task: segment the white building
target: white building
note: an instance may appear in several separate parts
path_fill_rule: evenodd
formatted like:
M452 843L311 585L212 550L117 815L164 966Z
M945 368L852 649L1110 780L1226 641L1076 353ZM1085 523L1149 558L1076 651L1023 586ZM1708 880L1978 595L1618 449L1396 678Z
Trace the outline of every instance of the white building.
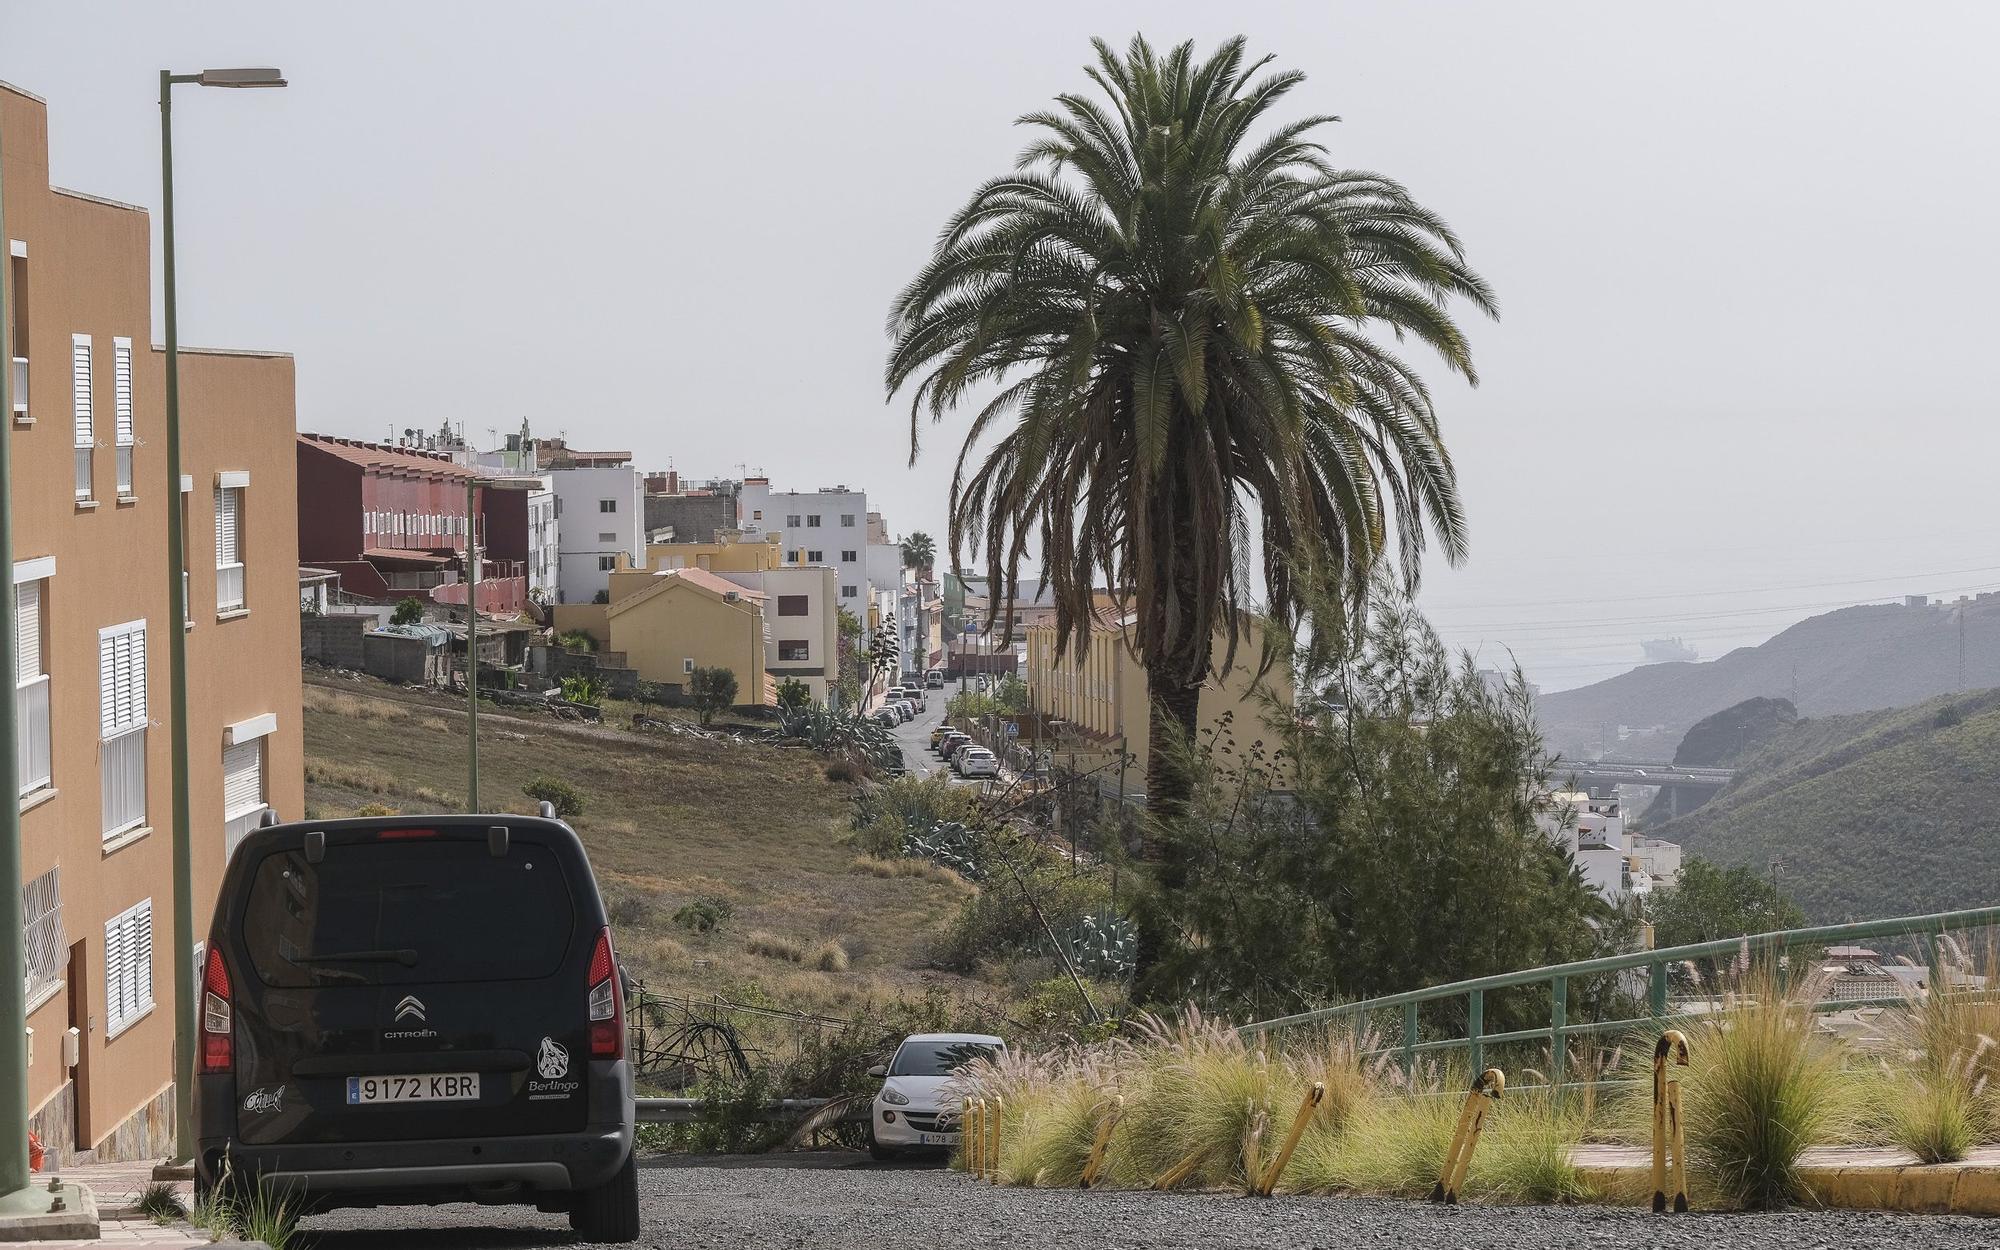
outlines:
M528 587L531 599L551 603L558 601L560 585L560 555L558 501L553 489L543 476L541 486L529 492L527 501L529 532Z
M826 564L836 569L839 603L866 624L872 599L868 531L867 493L838 486L810 492L772 491L768 477L745 477L738 499L738 525L747 532L782 534L786 564ZM891 589L898 583L892 579L884 587Z
M557 586L559 603L590 603L601 593L608 593L610 572L618 566L621 555L631 567L643 563L644 479L638 470L626 464L608 467L580 467L542 470L552 487L556 500Z
M774 683L795 679L807 685L815 702L828 703L830 685L838 681L838 574L834 568L822 566L798 566L755 572L716 571L717 577L765 595L766 669Z
M1672 884L1681 869L1681 848L1677 844L1628 832L1618 798L1595 798L1584 792L1559 792L1550 795L1545 809L1536 819L1545 833L1569 851L1587 883L1610 902L1620 903L1629 897L1644 897L1659 887Z

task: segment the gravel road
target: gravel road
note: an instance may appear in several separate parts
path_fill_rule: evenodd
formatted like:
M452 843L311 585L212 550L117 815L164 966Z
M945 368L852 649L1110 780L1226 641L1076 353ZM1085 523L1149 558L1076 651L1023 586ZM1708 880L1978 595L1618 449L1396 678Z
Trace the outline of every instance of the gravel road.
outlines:
M994 1189L937 1168L873 1166L854 1154L824 1154L729 1160L652 1160L641 1163L642 1245L677 1250L957 1250L961 1248L1135 1250L1265 1250L1327 1247L1408 1250L1569 1250L1573 1247L1696 1250L1791 1250L1798 1248L1896 1247L1902 1250L1988 1250L2000 1242L2000 1220L1821 1211L1758 1216L1698 1214L1660 1217L1628 1209L1441 1207L1389 1200L1284 1198L1249 1200L1230 1196ZM524 1209L444 1206L333 1213L305 1222L316 1250L513 1250L576 1245L565 1218Z

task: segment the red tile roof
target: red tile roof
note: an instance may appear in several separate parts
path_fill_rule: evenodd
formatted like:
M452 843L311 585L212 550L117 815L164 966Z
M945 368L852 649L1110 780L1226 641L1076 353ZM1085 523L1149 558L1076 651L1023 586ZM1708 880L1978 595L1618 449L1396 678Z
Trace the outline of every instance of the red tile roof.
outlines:
M332 455L374 471L415 474L461 480L479 475L475 470L455 463L441 454L310 433L299 433L299 445Z
M658 574L663 577L679 577L693 584L721 595L733 594L746 599L761 601L767 598L765 592L749 589L721 577L710 571L694 567L686 567Z

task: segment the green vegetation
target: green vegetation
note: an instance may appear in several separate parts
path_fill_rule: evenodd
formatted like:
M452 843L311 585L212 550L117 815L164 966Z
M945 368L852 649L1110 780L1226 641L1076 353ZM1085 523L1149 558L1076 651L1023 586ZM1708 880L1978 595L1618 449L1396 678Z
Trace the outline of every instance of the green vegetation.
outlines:
M1897 710L1797 720L1739 762L1736 780L1709 802L1678 820L1646 830L1717 864L1765 874L1772 858L1785 860L1781 888L1811 922L1914 914L1985 905L2000 894L2000 841L1992 837L1992 813L2000 807L2000 689L1944 697Z
M903 769L900 744L887 727L855 711L810 705L780 715L780 732L843 767L845 780L859 780L877 770L894 777Z
M1656 947L1681 946L1801 927L1806 923L1802 912L1780 894L1770 880L1745 866L1724 869L1698 856L1686 857L1678 877L1672 885L1656 891L1645 905L1646 916L1654 925ZM1708 959L1695 961L1703 983L1713 985L1723 961Z
M606 683L594 677L585 675L571 675L561 679L560 686L562 697L566 702L584 706L600 706L607 692Z
M538 802L546 802L552 805L558 818L566 821L583 814L585 809L585 798L576 788L561 780L547 777L538 777L523 785L522 791L527 797Z
M700 722L704 727L710 724L715 714L734 706L738 692L738 679L732 670L720 667L696 667L689 676L688 689L690 700L698 713Z
M996 585L1015 586L1024 552L1039 550L1055 603L1059 646L1087 627L1098 586L1130 587L1158 741L1174 728L1196 735L1198 696L1218 633L1240 641L1248 582L1240 565L1252 515L1257 521L1268 609L1285 629L1304 611L1301 576L1322 568L1348 580L1349 600L1392 554L1412 579L1428 530L1453 560L1465 551L1465 519L1426 384L1389 345L1408 339L1434 350L1447 368L1473 378L1468 341L1449 311L1455 300L1492 314L1495 300L1444 221L1388 177L1337 168L1314 137L1328 117L1276 118L1272 111L1304 77L1251 58L1239 37L1199 61L1190 42L1161 53L1136 36L1122 57L1100 41L1088 76L1106 100L1070 93L1023 120L1037 135L1011 173L985 183L943 229L933 256L894 301L886 388L911 391L913 456L921 420L977 403L950 504L949 549L982 538L985 568ZM1147 792L1157 807L1183 804L1193 787L1173 752L1152 752Z
M1002 678L991 692L968 690L954 694L947 704L947 716L955 721L977 720L990 715L1012 716L1027 713L1030 709L1030 697L1026 683L1016 675L1008 674Z
M1317 711L1284 733L1250 734L1231 725L1185 751L1198 785L1185 816L1157 824L1160 864L1138 914L1144 935L1137 998L1151 1002L1193 1001L1207 1010L1254 1018L1626 949L1632 925L1584 884L1563 852L1536 825L1535 783L1547 768L1519 680L1504 697L1493 694L1468 664L1456 665L1406 599L1379 594L1364 628L1348 637L1322 632L1293 661L1300 688ZM1499 1032L1548 1020L1546 992L1521 990L1487 997L1486 1028ZM1599 1008L1617 987L1592 982L1571 987L1572 1019Z
M406 597L398 602L393 611L390 623L397 626L419 623L424 619L425 603L416 597Z
M156 1224L165 1225L187 1218L188 1213L171 1182L152 1182L142 1191L137 1204L138 1210Z
M776 691L776 706L782 711L796 711L808 705L811 701L810 689L804 682L794 678L787 678L777 684Z
M935 561L936 549L934 539L925 532L917 531L908 535L902 542L903 560L904 567L915 570L924 571L931 569Z
M582 653L594 653L598 648L597 640L587 632L579 629L574 629L555 634L555 642L567 651Z

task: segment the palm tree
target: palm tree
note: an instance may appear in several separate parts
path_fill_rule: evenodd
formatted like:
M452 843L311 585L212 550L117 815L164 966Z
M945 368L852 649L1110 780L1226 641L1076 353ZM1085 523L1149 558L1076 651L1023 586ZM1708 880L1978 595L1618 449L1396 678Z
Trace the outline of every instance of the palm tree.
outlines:
M1019 119L1037 133L1010 173L985 183L946 225L929 260L893 303L886 382L891 395L912 382L912 464L924 412L934 420L978 397L953 478L948 548L979 551L996 586L1011 587L1032 544L1054 599L1059 653L1087 644L1093 588L1110 587L1136 611L1134 646L1147 675L1154 743L1194 732L1203 681L1233 663L1245 628L1253 524L1274 624L1296 627L1310 581L1326 580L1359 604L1379 560L1393 548L1412 583L1429 529L1454 562L1465 552L1464 515L1425 381L1390 345L1414 338L1474 382L1467 340L1446 307L1455 296L1492 315L1495 301L1446 223L1386 176L1336 168L1311 134L1336 118L1312 116L1251 133L1303 76L1247 62L1241 37L1198 64L1190 42L1162 56L1137 37L1122 58L1099 40L1089 76L1107 100L1059 95L1056 108ZM1153 750L1148 786L1155 803L1181 803L1189 782L1169 751Z
M910 533L902 542L904 567L927 572L933 567L936 550L934 540L927 533L919 531Z

